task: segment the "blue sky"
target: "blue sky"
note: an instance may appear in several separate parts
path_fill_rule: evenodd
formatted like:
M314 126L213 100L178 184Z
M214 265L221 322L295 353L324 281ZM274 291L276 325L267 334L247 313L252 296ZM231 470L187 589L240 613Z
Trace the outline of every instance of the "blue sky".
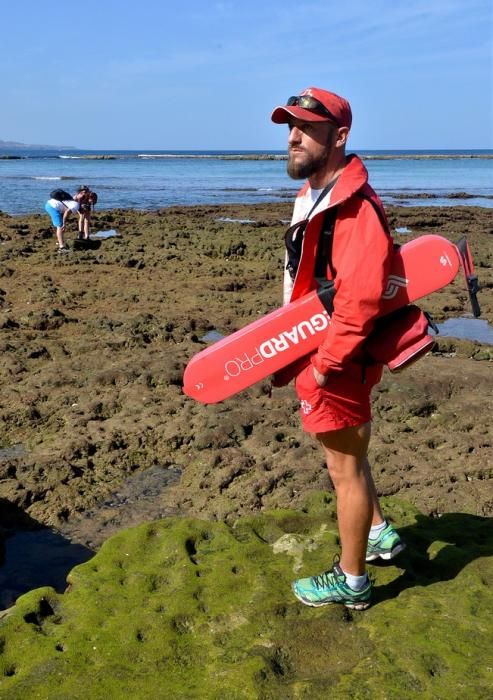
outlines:
M71 145L82 148L191 149L285 149L287 128L270 123L271 109L310 85L325 87L348 97L353 109L352 148L493 148L493 55L492 0L350 0L336 2L332 0L194 1L143 0L133 5L114 0L87 0L79 4L54 0L47 4L32 0L2 3L0 139L42 144Z

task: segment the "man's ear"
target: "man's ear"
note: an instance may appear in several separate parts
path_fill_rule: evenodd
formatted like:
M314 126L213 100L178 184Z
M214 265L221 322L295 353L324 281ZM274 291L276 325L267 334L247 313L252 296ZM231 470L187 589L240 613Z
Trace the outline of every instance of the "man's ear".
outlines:
M335 145L338 147L342 147L346 145L348 137L349 131L348 127L343 126L345 127L339 127L338 130L338 136Z

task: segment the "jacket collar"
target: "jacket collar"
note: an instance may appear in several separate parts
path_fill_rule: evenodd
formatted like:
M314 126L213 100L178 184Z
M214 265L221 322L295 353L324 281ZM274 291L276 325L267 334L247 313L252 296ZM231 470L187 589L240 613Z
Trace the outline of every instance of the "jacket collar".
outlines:
M368 173L360 158L355 154L351 154L347 156L345 167L342 172L330 193L330 204L326 208L336 206L347 200L368 183ZM324 206L316 207L319 212ZM323 201L319 204L323 205Z
M348 156L345 167L330 193L330 204L324 206L324 198L306 226L302 247L300 262L296 275L290 301L293 301L316 287L316 283L313 274L313 269L321 226L328 209L332 208L348 200L353 195L367 185L368 177L368 172L359 157L353 154Z

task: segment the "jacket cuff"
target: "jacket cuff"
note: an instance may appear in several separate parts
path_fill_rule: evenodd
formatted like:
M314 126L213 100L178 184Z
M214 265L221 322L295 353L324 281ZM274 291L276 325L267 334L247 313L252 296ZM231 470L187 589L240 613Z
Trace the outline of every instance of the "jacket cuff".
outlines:
M319 373L325 376L329 374L330 370L320 361L320 359L316 353L311 359L311 363Z

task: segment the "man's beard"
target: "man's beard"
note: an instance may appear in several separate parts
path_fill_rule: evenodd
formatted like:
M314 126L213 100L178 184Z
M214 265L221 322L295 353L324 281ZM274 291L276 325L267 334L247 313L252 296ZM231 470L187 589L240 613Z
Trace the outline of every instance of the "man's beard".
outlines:
M307 179L316 173L325 166L330 152L330 148L326 148L323 153L318 156L311 156L305 153L303 161L292 159L290 151L288 152L287 173L293 179Z

